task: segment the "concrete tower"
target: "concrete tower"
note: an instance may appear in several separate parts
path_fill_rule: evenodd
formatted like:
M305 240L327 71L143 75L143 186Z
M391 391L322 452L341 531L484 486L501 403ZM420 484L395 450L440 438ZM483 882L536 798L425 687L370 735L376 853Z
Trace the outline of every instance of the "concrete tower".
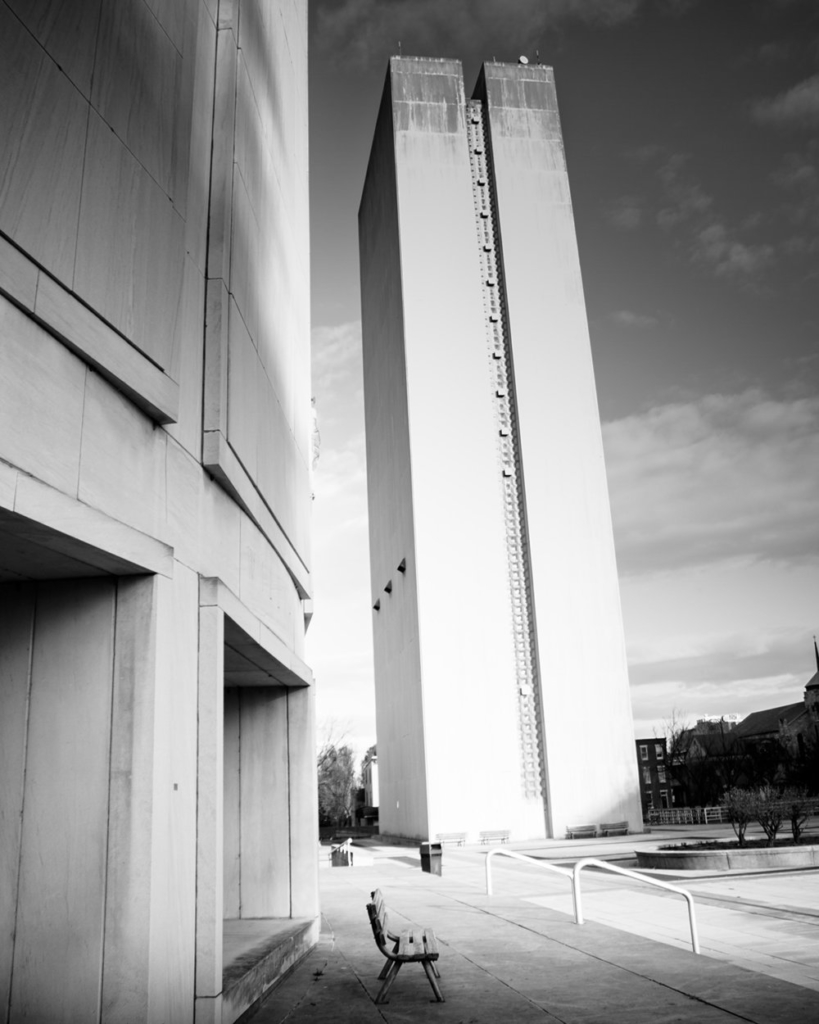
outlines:
M472 100L465 99L460 61L393 57L381 103L360 211L364 364L381 831L424 838L440 832L509 828L516 838L562 835L567 823L625 819L639 831L641 817L621 612L599 418L580 270L552 68L491 63L484 66Z

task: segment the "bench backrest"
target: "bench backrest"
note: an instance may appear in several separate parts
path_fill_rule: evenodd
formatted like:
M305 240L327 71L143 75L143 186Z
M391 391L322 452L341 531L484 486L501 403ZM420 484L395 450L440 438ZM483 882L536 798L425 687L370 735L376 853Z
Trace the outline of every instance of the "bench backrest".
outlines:
M386 909L381 891L377 889L372 894L373 903L367 903L367 909L371 925L375 939L378 945L386 948L388 939L388 921Z
M379 914L374 904L368 903L367 909L371 925L376 942L380 946L386 946L386 926L383 914Z

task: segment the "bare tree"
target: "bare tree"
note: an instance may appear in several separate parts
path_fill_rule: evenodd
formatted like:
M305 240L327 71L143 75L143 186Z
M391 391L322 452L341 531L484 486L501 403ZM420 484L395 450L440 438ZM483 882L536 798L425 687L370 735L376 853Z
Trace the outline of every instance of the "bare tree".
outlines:
M726 803L730 820L738 841L738 845L743 848L746 844L745 835L748 826L755 816L756 806L756 798L754 794L746 790L731 787L726 794Z
M339 826L351 822L354 803L354 791L356 787L356 776L353 751L350 746L325 743L319 752L317 757L319 810L320 822Z

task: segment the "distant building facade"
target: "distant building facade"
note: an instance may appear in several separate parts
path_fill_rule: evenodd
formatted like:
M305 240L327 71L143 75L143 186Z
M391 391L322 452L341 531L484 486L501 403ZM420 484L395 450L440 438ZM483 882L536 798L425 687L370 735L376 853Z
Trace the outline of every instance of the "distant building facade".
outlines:
M674 781L667 771L667 763L666 738L651 738L637 739L635 743L637 755L641 804L644 818L647 818L650 810L670 808L675 805Z
M306 5L302 0L149 3L133 0L30 4L9 0L0 4L0 820L0 1021L200 1023L234 1021L317 938L317 817L313 679L302 652L310 604L310 436ZM222 937L259 936L260 920L290 941L286 957L227 970Z
M819 744L819 651L814 640L814 650L816 662L816 671L806 683L802 700L789 704L751 713L735 728L733 735L738 739L750 743L768 740L779 740L796 753L802 753L808 744Z
M634 831L642 827L626 661L600 426L576 240L551 68L486 63L472 99L466 101L459 61L392 58L381 105L359 214L372 595L381 831L425 839L439 832L511 829L514 838L562 835L569 822L627 820ZM582 719L586 753L578 763L574 724Z

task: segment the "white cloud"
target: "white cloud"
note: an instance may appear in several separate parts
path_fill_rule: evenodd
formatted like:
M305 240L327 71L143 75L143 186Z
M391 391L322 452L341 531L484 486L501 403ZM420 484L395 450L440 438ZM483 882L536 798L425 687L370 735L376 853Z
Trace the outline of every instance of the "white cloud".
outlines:
M819 512L819 397L778 401L755 389L736 395L709 395L692 402L669 404L604 425L604 438L619 566L623 574L655 572L736 560L776 560L790 562L816 559Z
M768 244L746 244L730 236L722 223L714 223L702 229L695 237L693 252L694 259L705 263L712 267L716 276L751 276L770 266L775 257L774 247Z
M819 125L819 74L816 74L772 98L765 98L755 101L751 107L751 115L760 124L786 128L811 127Z
M697 183L690 180L684 171L688 159L687 155L674 153L658 171L668 205L664 206L657 215L657 221L660 227L668 229L705 212L712 204L713 200Z
M335 54L341 59L368 63L374 59L384 61L388 55L397 52L400 39L405 54L456 55L489 41L500 59L511 59L521 52L521 40L537 44L539 34L567 20L575 20L604 25L616 25L632 18L644 0L537 0L392 0L318 0L316 7L317 47L326 54Z
M338 325L315 327L312 333L312 367L313 389L315 394L330 397L341 382L361 377L361 325L359 320Z
M655 326L659 323L658 319L652 316L644 314L640 314L626 310L618 310L610 314L610 319L614 322L624 327L641 328L647 328Z
M642 212L640 199L632 196L622 196L616 200L607 213L607 217L611 224L622 229L631 230L639 227L642 221Z

